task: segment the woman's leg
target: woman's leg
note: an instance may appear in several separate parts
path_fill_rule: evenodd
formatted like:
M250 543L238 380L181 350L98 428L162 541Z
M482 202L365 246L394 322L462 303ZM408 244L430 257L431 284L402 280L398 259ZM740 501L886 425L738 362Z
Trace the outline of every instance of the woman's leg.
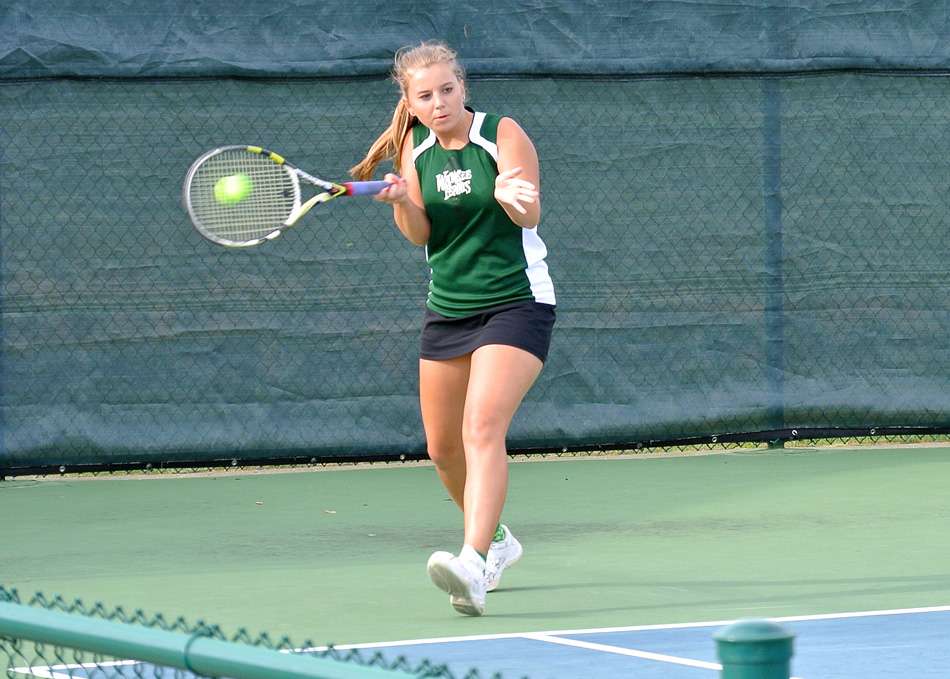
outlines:
M485 345L468 356L446 361L420 360L420 398L429 454L446 488L463 510L464 524L464 544L458 556L446 551L434 552L427 564L428 575L436 585L450 594L450 604L464 615L482 615L487 587L486 557L507 495L508 465L505 440L510 423L522 399L540 372L542 361L528 352L504 345ZM499 570L494 576L495 587Z
M462 426L471 357L467 355L449 360L420 360L419 370L421 411L429 456L434 463L440 478L453 500L464 512L464 491L466 479L466 468L462 432Z
M485 345L470 355L443 361L420 360L420 401L428 452L447 491L464 513L464 542L483 554L488 552L507 494L508 472L505 440L510 423L522 400L540 373L542 362L529 352L505 345Z
M506 345L485 345L471 354L461 425L461 438L464 454L464 542L482 554L487 554L504 506L508 484L508 464L506 438L510 424L521 402L541 371L542 361L531 353Z

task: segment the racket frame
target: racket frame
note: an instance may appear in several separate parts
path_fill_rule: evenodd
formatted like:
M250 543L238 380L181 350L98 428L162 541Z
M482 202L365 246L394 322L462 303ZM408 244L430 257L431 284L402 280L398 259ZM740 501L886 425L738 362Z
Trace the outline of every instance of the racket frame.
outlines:
M183 195L183 206L194 228L205 238L217 244L228 247L239 248L255 246L275 238L299 221L314 206L341 196L354 195L374 195L389 185L384 181L354 182L337 183L321 179L291 164L282 156L259 146L251 145L228 145L209 150L194 161L185 176ZM223 153L232 151L245 151L263 156L281 167L288 174L293 192L293 205L287 218L275 229L257 238L240 241L225 238L207 229L196 215L191 198L191 188L193 180L200 167L208 160ZM321 190L318 194L302 202L301 180Z

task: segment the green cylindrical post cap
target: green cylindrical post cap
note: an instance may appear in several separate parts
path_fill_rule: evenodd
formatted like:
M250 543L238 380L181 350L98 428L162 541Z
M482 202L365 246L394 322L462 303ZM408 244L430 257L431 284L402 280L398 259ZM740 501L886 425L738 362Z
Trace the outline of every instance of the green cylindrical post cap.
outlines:
M750 619L736 622L721 629L715 633L714 638L717 643L718 655L722 665L722 679L790 679L790 660L793 653L793 645L794 633L777 623L761 619Z

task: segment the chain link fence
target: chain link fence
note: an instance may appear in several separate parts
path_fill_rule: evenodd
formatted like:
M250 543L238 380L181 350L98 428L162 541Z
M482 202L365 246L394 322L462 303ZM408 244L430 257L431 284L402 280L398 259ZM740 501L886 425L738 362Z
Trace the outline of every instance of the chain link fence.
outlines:
M517 415L509 434L512 450L570 450L716 437L780 437L799 430L899 429L941 431L950 426L950 293L950 133L950 77L941 73L830 72L783 77L471 78L471 106L514 117L535 141L542 165L542 225L560 304L549 363ZM328 204L273 242L248 250L233 251L208 244L189 227L179 202L184 172L201 151L224 144L251 143L271 148L317 176L340 180L387 123L398 93L385 79L116 79L50 78L0 81L3 115L0 202L2 301L2 428L0 471L135 465L420 457L425 449L416 396L417 342L427 283L424 252L401 238L386 207L362 198Z
M354 679L403 679L410 677L437 679L502 679L501 673L486 674L474 667L455 673L448 665L425 658L387 657L382 651L317 645L311 642L296 644L286 637L274 639L264 632L255 636L243 628L230 635L216 625L146 613L141 610L130 612L118 607L110 609L100 603L90 606L78 599L69 601L59 596L49 597L39 592L24 603L17 592L0 586L0 662L10 679L163 679L195 679L222 674L199 671L196 666L230 671L226 676L257 677L265 667L277 676L316 679L347 677Z

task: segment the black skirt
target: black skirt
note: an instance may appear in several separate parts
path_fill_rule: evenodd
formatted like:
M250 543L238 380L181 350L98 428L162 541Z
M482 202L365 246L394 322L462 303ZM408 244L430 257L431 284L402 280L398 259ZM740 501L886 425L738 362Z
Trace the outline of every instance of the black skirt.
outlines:
M469 354L484 345L499 344L515 347L529 352L544 362L548 354L555 317L555 306L526 300L497 306L472 315L456 318L446 317L427 308L424 317L421 341L420 358L430 360L445 360Z

